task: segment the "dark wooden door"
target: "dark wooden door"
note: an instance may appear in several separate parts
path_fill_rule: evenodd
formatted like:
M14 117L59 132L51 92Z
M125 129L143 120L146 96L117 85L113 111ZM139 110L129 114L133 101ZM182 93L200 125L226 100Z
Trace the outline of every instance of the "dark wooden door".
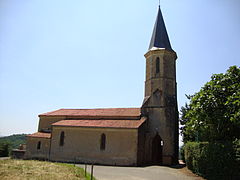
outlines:
M158 134L153 138L152 145L152 163L158 165L162 164L162 144L161 146L162 142L161 144L162 140L161 138Z

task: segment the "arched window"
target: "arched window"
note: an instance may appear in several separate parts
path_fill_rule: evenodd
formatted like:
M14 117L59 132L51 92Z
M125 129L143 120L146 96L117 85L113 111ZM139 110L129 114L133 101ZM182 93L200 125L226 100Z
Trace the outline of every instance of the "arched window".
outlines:
M160 71L160 60L158 56L156 59L156 73L159 73Z
M64 136L64 131L62 131L60 135L60 140L59 145L62 146L64 145L64 140L65 134Z
M40 148L41 150L41 141L38 141L37 146L38 151Z
M103 134L101 136L100 146L100 150L105 150L106 142L106 136L107 135Z

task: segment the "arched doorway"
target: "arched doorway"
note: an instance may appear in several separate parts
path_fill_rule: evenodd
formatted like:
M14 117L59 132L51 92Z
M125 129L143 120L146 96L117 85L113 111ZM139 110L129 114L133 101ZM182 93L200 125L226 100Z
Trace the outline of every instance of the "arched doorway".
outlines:
M159 165L162 164L162 141L161 137L157 134L156 135L153 139L152 144L152 163L155 164Z

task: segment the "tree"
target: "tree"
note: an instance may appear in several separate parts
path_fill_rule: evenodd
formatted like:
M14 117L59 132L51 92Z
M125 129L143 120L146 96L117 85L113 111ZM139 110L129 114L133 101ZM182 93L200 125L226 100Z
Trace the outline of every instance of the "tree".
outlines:
M10 143L6 142L2 143L0 143L0 157L5 157L9 156L9 149Z
M181 128L181 132L183 135L183 142L192 141L224 141L228 140L232 141L240 138L240 74L240 69L236 66L231 66L225 74L214 74L209 82L208 82L202 87L200 91L191 96L186 96L190 101L190 103L181 108L181 117L180 122L183 127Z

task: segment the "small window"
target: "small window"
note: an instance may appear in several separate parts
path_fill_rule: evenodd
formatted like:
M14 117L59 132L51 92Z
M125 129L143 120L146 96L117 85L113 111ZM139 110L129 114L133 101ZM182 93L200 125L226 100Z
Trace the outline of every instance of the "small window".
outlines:
M159 73L160 69L160 61L158 56L156 59L156 73Z
M37 144L37 148L38 150L41 149L41 142L40 140Z
M60 140L59 145L62 146L64 145L64 140L65 136L63 130L60 135Z
M100 146L100 150L105 150L106 142L106 136L107 135L103 134L101 136Z

